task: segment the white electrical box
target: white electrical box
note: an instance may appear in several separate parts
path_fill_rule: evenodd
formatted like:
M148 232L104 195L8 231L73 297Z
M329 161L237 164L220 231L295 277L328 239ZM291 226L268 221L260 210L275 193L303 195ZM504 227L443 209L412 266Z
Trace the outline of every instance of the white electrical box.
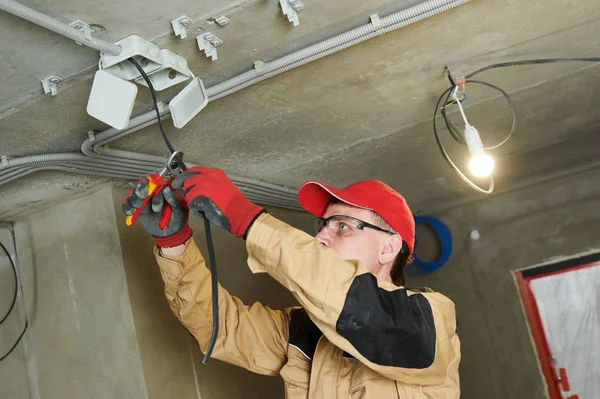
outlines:
M149 74L161 68L162 63L160 55L160 48L151 42L137 35L131 35L114 43L122 48L120 55L113 55L105 53L101 53L101 68L114 75L127 80L131 80L141 76L140 73L132 63L128 62L128 58L134 58L140 65L144 71Z
M119 130L125 129L129 123L129 121L137 94L137 86L133 83L120 78L102 70L96 72L87 106L87 111L89 115Z
M208 97L203 83L199 78L195 77L177 96L173 98L169 104L169 107L175 128L182 128L206 106L208 102Z
M159 68L148 74L148 76L155 90L160 91L175 85L189 79L190 75L186 59L174 53L167 49L162 49L160 52L160 60L161 64ZM136 83L147 86L147 82L140 76L134 80Z

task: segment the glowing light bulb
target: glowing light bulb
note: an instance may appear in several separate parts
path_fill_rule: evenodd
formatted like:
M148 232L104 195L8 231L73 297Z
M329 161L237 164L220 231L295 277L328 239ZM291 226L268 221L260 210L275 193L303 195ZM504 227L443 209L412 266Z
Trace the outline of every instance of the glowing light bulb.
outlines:
M494 161L491 156L484 153L480 154L480 155L472 157L469 163L469 169L472 174L477 177L481 177L481 178L490 176L494 169L495 165Z
M491 156L487 155L484 150L480 136L477 130L474 126L467 124L464 133L465 141L471 154L471 158L469 165L470 172L477 177L486 177L490 176L494 169L495 163Z

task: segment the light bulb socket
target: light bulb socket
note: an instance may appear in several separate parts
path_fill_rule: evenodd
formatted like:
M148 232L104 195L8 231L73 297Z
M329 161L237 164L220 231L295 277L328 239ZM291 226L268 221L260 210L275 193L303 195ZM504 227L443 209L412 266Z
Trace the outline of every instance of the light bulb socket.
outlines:
M470 125L466 125L464 132L465 141L469 150L473 157L483 156L485 154L480 136L477 130L474 126Z

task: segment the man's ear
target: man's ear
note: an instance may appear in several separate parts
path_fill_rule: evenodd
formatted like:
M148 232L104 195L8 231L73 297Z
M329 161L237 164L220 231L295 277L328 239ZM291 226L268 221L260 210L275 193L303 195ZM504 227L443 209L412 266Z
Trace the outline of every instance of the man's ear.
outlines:
M385 241L381 252L379 256L379 263L383 265L392 262L400 252L402 248L402 238L397 234L387 236Z

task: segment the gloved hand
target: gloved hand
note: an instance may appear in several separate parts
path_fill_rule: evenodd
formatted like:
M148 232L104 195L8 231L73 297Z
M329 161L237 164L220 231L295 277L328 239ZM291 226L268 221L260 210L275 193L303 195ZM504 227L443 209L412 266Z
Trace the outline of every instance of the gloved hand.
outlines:
M194 234L188 224L188 210L182 198L167 184L157 188L152 195L152 199L144 206L144 202L148 195L148 180L143 178L130 193L127 199L123 202L122 207L124 213L128 216L132 215L136 209L143 208L137 219L142 222L144 227L153 237L159 247L173 247L184 243ZM163 210L171 213L164 229L159 226L159 222L163 216Z
M175 177L171 186L176 189L184 188L185 198L192 213L198 216L202 214L214 224L234 234L238 237L246 237L248 230L257 217L266 211L248 200L226 174L223 170L203 167L193 167L184 173Z

